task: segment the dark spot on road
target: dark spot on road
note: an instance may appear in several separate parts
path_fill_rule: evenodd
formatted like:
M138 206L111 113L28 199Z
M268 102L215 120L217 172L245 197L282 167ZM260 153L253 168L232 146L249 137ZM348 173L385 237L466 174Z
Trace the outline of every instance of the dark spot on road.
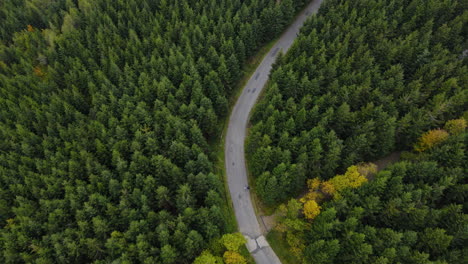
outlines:
M310 11L308 11L304 14L307 16L310 15Z
M232 163L233 167L235 164L233 161Z
M252 93L255 93L256 89L257 88L253 89Z
M240 198L242 197L240 193L238 196L238 199L242 199Z
M276 48L273 52L271 56L274 57L279 50L279 46L278 48Z
M257 80L260 74L261 73L257 73L255 77L255 80Z
M247 92L248 94L250 91L250 89L248 89Z

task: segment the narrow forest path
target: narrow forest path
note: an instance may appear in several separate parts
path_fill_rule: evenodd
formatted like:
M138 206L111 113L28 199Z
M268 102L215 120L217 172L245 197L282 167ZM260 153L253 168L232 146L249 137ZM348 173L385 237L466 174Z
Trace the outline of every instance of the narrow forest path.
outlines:
M253 74L244 88L235 105L230 117L225 142L225 164L227 176L227 181L236 217L240 232L248 239L247 247L258 264L272 264L281 263L279 259L271 248L263 235L253 207L249 191L244 188L248 185L247 173L244 154L244 144L249 114L266 83L273 63L281 50L284 54L291 46L303 24L310 15L316 13L322 1L323 0L313 0L295 19L264 58Z

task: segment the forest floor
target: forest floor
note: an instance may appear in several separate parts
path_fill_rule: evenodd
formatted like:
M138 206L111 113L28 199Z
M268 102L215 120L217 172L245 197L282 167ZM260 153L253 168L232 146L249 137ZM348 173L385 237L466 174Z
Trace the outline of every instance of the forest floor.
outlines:
M387 167L387 166L399 161L402 151L395 151L383 158L373 162L373 163L377 165L377 170L380 171Z

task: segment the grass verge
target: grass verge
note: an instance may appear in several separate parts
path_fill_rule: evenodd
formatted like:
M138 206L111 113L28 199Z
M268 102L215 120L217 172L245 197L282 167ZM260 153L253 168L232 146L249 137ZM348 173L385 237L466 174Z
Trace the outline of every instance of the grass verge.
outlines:
M300 263L299 259L298 259L293 255L291 253L285 240L285 239L280 232L273 230L267 234L266 238L269 243L271 247L274 251L283 264L295 264Z

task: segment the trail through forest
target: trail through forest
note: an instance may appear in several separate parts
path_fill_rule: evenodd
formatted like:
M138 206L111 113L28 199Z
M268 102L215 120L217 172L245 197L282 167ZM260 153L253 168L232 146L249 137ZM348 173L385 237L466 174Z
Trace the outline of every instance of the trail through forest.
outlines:
M225 163L228 183L235 213L240 232L248 239L247 246L257 263L262 264L262 263L269 264L280 263L280 261L269 245L262 233L252 203L249 190L245 188L248 184L244 153L244 143L246 135L246 129L250 112L263 88L268 80L268 76L274 62L280 51L284 53L289 49L297 35L302 25L311 14L316 13L322 1L320 0L314 0L297 16L295 20L281 36L275 45L274 45L258 67L244 88L231 114L228 127L225 144Z

